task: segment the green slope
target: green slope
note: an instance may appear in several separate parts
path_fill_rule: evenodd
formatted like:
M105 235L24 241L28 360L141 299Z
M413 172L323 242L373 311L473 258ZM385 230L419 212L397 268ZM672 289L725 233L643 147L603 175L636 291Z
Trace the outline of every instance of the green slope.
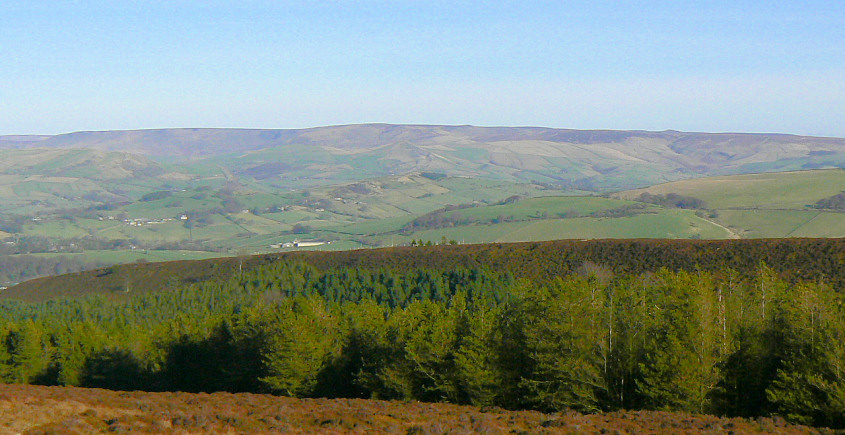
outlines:
M741 237L753 238L768 237L845 237L845 213L835 210L815 208L818 201L845 191L845 170L840 169L818 170L729 176L680 181L619 193L611 196L633 200L645 193L656 195L676 194L697 198L704 202L712 221L730 229Z
M819 200L845 191L845 170L841 169L754 174L705 178L667 183L646 188L622 192L613 196L632 200L644 192L655 194L675 193L698 198L704 201L709 208L718 209L741 208L768 209L803 209Z

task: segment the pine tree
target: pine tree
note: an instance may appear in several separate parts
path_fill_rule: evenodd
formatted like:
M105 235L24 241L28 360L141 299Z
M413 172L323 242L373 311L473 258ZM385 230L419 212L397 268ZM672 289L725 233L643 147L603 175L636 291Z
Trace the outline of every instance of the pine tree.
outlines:
M782 334L786 347L782 365L777 371L777 375L765 393L776 412L797 423L838 428L845 428L845 373L842 368L845 363L845 309L845 297L824 286L803 284L792 289L787 300L779 301L777 308L778 324L784 330Z
M269 326L268 342L263 357L268 375L260 379L268 388L281 394L294 397L308 397L314 395L321 372L329 361L340 352L341 340L339 333L339 321L329 310L323 300L316 297L305 298L300 297L287 300L276 310L277 317Z
M42 343L42 331L32 321L27 321L22 326L10 328L3 340L7 357L3 378L5 383L28 383L46 369L49 360Z
M551 411L557 411L570 408L586 412L596 411L601 408L600 397L606 390L602 373L602 362L594 344L601 336L590 320L596 317L593 311L591 283L584 279L571 278L566 280L556 278L549 286L532 292L526 299L526 326L525 330L527 351L532 361L533 371L525 374L522 382L528 392L527 398L534 408Z
M458 318L455 312L447 311L444 303L439 303L428 300L414 301L404 309L394 312L389 323L391 338L401 347L401 357L392 361L380 373L385 385L389 385L404 398L428 401L459 401L459 392L454 360L458 344L457 330Z
M485 304L481 304L472 309L463 310L460 314L458 329L461 337L459 346L455 354L455 363L460 387L468 402L476 406L485 406L503 403L502 390L503 374L498 360L503 356L497 354L498 344L501 340L500 332L497 328L497 322L501 315L501 310L497 307ZM459 300L463 296L459 294L455 298Z
M651 289L649 304L657 308L654 326L649 330L645 356L641 363L642 378L638 381L638 389L648 408L702 413L709 409L709 397L718 381L719 348L717 334L718 316L712 282L707 274L682 272L676 273L663 270L655 276L660 284Z

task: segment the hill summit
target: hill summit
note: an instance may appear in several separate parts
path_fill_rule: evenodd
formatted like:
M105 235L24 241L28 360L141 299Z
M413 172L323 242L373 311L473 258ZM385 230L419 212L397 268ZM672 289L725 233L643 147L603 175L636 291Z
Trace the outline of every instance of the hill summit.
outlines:
M583 188L613 189L635 187L667 181L704 176L845 166L845 139L772 134L708 133L556 129L533 127L496 127L417 125L363 124L297 129L168 129L71 133L53 136L0 136L0 149L55 148L76 148L125 152L182 163L212 159L237 174L264 174L269 170L275 175L296 172L298 177L313 177L329 168L343 167L366 176L394 175L418 171L439 171L450 175L501 178L538 182L577 183Z

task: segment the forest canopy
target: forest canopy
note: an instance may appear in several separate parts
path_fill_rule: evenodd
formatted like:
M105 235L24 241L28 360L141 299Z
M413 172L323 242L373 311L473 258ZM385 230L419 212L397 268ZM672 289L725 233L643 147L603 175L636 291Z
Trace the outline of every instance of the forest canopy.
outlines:
M439 401L516 409L600 411L623 409L670 410L740 416L780 415L795 423L845 428L845 302L842 292L827 281L786 279L762 261L748 274L730 269L658 269L635 272L615 272L588 262L571 272L539 278L518 276L508 269L479 266L416 266L403 269L327 264L318 267L300 258L280 258L222 279L198 283L170 291L139 294L117 302L98 295L33 303L4 300L0 312L0 376L4 382L165 391L249 391L301 397L345 397Z

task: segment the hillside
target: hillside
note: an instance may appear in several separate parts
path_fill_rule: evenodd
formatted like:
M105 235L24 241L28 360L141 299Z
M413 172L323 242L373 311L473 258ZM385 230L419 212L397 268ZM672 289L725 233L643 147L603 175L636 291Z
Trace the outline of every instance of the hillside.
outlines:
M735 434L779 433L786 434L825 434L833 431L789 424L778 418L743 419L661 412L616 412L603 415L584 415L574 412L547 414L530 411L508 411L501 409L426 403L351 399L297 399L265 395L218 393L210 394L119 392L95 389L7 385L0 388L0 434L41 434L54 433L77 434L134 432L139 433L269 433L273 432L296 433L477 433L500 434L519 432L540 434L599 433L618 431L652 434L670 432L678 434L721 433L728 430Z
M771 240L599 240L587 241L565 240L544 242L443 246L405 247L332 252L328 251L298 252L171 262L131 264L71 274L29 280L0 292L0 299L14 299L38 301L95 294L121 299L151 292L177 290L191 284L205 282L221 282L238 277L238 271L247 271L291 261L303 261L322 270L350 267L372 270L412 270L418 268L437 268L462 267L471 269L486 268L528 279L545 280L574 273L618 274L652 272L664 267L674 270L696 270L715 271L728 267L738 273L753 273L763 261L787 278L806 280L822 279L837 286L845 285L845 239L775 239Z
M642 200L644 194L660 196L675 195L700 200L709 220L726 228L739 237L748 238L775 237L845 237L845 210L819 205L825 200L845 192L845 170L833 169L820 171L804 171L755 174L687 180L656 185L646 188L616 193L609 196L617 199Z
M772 240L694 241L637 240L412 247L365 251L319 252L112 267L92 274L37 280L7 290L30 301L0 300L0 380L7 382L137 391L267 393L300 398L379 399L445 403L547 412L574 410L590 414L628 410L661 410L743 417L779 416L789 422L844 429L841 400L845 391L841 362L845 356L845 293L845 243L840 239L782 239ZM249 411L244 418L221 409L222 420L252 426ZM86 407L74 411L87 424L117 423L94 419ZM181 416L178 424L212 424L202 417ZM632 418L649 414L619 413Z
M0 151L0 173L6 174L35 175L49 177L82 178L98 181L110 181L149 177L172 177L163 166L140 155L124 152L109 152L82 148L83 149L50 149L6 150Z
M63 209L77 209L131 201L161 185L186 180L187 176L141 155L124 152L111 152L88 149L26 149L22 150L0 150L0 204L3 208L2 214L10 213L18 215L34 214Z
M782 237L845 237L845 219L838 199L845 187L845 170L833 169L715 177L681 181L601 196L581 191L562 190L549 185L445 176L441 173L422 173L335 184L294 191L278 190L211 177L182 183L172 180L166 190L152 190L154 185L127 184L123 196L113 188L133 181L109 181L113 193L101 191L95 182L83 185L83 178L73 182L37 183L34 176L1 193L10 214L0 216L0 234L5 240L0 248L0 286L40 276L94 268L113 263L147 262L305 250L340 250L421 244L515 242L563 239L646 238L689 239L725 239ZM75 189L90 185L96 192L86 194ZM49 204L72 207L49 212ZM306 242L300 247L292 247L294 241ZM109 201L106 205L97 205L97 199Z
M422 171L438 171L453 175L574 184L597 189L636 187L667 181L710 175L841 166L845 161L845 139L783 135L779 134L704 133L551 129L547 128L364 124L292 130L185 129L91 132L78 132L49 137L0 137L0 148L79 148L127 152L184 162L194 165L221 164L239 176L286 183L304 178L316 183L327 178L337 181Z
M562 239L637 238L723 239L773 237L844 237L845 227L837 195L845 189L842 170L769 171L844 166L845 139L781 135L624 131L586 131L540 128L366 124L292 130L181 129L73 133L55 136L2 136L0 144L0 287L46 274L76 271L118 262L149 261L309 249L338 250L444 242L463 243L512 242ZM641 194L693 197L695 204L678 204L653 198L642 202ZM632 188L644 189L606 196L607 192ZM723 175L750 171L762 172L766 175Z

